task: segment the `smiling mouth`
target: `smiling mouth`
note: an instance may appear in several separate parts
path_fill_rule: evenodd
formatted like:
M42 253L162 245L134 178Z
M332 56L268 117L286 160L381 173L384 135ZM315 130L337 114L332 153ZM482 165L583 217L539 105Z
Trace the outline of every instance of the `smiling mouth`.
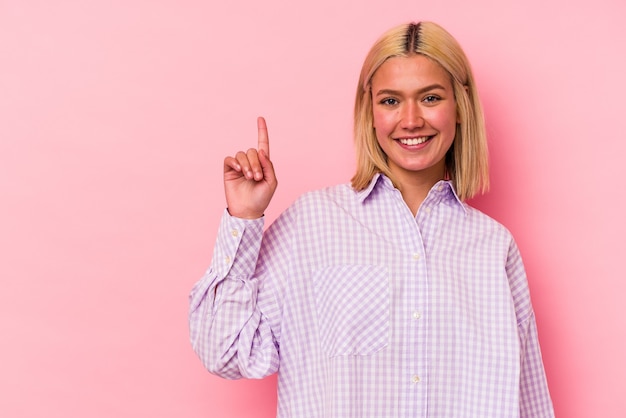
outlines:
M411 146L422 144L426 142L431 139L432 139L432 136L422 136L424 137L406 138L399 138L398 141L404 145Z

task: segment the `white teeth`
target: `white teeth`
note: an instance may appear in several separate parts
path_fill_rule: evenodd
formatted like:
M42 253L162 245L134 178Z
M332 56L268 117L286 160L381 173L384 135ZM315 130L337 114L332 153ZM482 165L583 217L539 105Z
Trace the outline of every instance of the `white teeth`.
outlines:
M400 142L405 145L417 145L425 142L430 138L428 137L420 137L418 138L403 138L399 139Z

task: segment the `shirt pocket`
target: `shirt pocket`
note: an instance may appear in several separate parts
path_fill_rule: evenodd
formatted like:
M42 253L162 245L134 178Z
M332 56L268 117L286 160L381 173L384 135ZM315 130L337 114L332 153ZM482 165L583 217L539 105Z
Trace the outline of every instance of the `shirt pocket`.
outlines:
M390 296L388 271L385 267L370 265L333 265L317 271L313 275L315 298L322 346L328 356L361 355L369 355L381 350L388 344L390 323Z

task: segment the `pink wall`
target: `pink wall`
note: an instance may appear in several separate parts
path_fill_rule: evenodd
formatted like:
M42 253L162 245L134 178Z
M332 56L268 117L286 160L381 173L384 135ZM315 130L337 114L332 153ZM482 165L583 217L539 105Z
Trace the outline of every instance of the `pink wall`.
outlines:
M347 2L320 0L308 4L275 0L234 2L118 0L1 0L0 5L0 343L0 417L272 417L275 409L275 380L227 382L205 373L187 341L187 292L208 266L218 219L224 205L221 181L222 156L256 144L256 115L267 116L280 186L268 216L273 218L304 190L349 180L352 171L351 110L357 74L368 47L383 30L402 21L426 19L442 23L462 42L474 65L486 108L493 161L492 192L474 203L510 228L517 238L527 264L550 386L558 416L570 418L625 417L626 327L621 310L626 284L623 263L626 206L622 180L626 176L624 122L626 9L622 0L505 2L494 0L391 1L367 0Z

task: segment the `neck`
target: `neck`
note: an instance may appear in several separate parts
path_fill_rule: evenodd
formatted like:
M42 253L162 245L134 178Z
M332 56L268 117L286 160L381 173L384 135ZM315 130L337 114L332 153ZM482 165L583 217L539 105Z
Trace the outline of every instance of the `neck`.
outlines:
M396 179L401 183L397 185L403 197L403 199L415 217L416 216L419 208L431 189L436 183L444 178L444 174L443 170L433 171L429 173L419 173L423 175L402 176L402 177Z
M400 190L404 200L414 216L416 216L419 208L427 196L429 192L432 187L437 181L425 183L410 185L404 184Z

